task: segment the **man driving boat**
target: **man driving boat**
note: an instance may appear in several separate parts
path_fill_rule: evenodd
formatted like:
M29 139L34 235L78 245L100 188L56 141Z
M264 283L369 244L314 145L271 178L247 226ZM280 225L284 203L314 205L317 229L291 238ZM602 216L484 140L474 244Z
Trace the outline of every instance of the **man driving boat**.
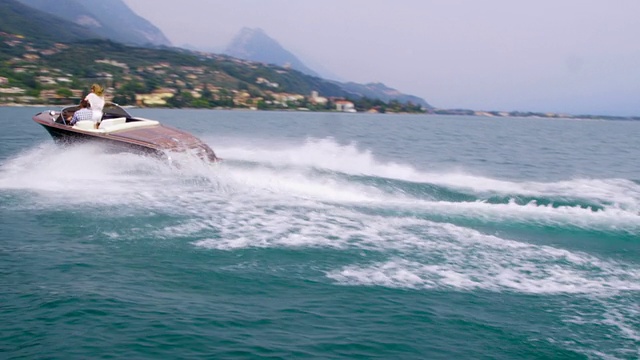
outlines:
M79 121L93 121L93 111L88 108L89 104L89 103L86 99L83 99L80 103L80 108L74 112L73 116L70 122L70 125L74 125Z

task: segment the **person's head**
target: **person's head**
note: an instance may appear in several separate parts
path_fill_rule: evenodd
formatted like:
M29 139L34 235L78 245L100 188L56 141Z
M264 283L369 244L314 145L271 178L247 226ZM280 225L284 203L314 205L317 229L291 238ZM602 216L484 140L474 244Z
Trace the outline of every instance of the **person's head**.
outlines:
M91 87L91 92L95 93L96 95L101 96L103 95L104 89L99 84L95 84L95 82Z
M89 106L89 102L85 99L83 99L82 101L81 99L80 105L79 103L80 108L87 108Z

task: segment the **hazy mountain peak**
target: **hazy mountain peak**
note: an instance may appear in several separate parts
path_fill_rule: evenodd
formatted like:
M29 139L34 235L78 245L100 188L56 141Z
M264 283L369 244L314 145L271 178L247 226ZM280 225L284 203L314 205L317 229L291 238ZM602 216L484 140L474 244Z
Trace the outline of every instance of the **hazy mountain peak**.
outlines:
M259 28L253 28L243 27L232 40L226 48L225 53L234 57L247 60L273 64L281 66L287 66L304 73L314 76L319 76L316 72L312 70L302 63L295 55L288 51L275 40L268 36L265 31Z
M247 37L254 36L259 36L268 37L266 33L263 29L259 28L255 28L243 27L240 31L238 35L239 36L243 36Z
M365 84L360 84L352 82L342 83L341 86L345 90L360 97L376 98L387 102L393 100L397 100L403 102L411 102L422 106L427 109L432 109L433 107L423 99L417 96L407 94L403 93L380 82L373 82Z
M289 66L294 69L313 76L320 77L317 73L308 68L294 55L282 47L278 42L267 35L265 31L259 28L253 28L243 27L236 35L227 47L225 53L234 57L247 60L273 64L281 66ZM379 82L374 82L363 85L351 82L346 83L334 82L343 89L357 97L364 96L385 101L395 100L406 101L421 105L428 109L432 107L423 99L416 96L404 94Z

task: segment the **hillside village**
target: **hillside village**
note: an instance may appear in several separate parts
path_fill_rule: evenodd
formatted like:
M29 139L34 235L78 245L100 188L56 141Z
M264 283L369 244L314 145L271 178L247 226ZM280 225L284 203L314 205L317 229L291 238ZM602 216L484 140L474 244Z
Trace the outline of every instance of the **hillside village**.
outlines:
M92 83L98 83L106 87L106 99L125 106L184 108L315 111L383 113L427 113L445 115L496 117L529 117L575 119L611 119L640 120L640 117L625 117L594 115L580 115L518 111L495 111L427 108L410 102L404 103L394 100L386 102L348 93L337 85L322 79L305 75L289 68L249 61L213 53L188 52L178 49L154 49L130 47L104 40L96 40L74 43L44 42L26 38L22 35L0 32L0 106L54 105L59 106L77 104L88 91Z
M110 57L108 51L93 59L73 60L82 57L74 45L59 43L34 43L20 35L0 33L0 49L5 57L0 65L0 105L32 105L39 104L56 105L75 104L86 94L92 83L99 83L106 87L106 98L121 105L145 107L239 108L257 110L299 110L355 112L425 112L420 106L393 101L389 103L368 99L352 99L342 96L327 96L318 89L312 89L306 93L287 91L291 86L281 84L279 80L298 81L289 74L295 71L284 67L276 67L215 54L203 53L196 54L198 60L193 60L191 64L177 64L172 61L142 61L138 58L125 59ZM261 75L249 78L252 73ZM192 64L197 61L202 65Z

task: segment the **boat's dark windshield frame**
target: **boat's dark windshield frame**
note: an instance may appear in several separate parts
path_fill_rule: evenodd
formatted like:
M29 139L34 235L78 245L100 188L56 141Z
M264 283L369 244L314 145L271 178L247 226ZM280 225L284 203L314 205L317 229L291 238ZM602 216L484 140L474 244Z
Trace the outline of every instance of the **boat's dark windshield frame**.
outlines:
M121 117L125 117L130 120L133 117L119 105L115 103L110 102L106 102L103 109L103 119L116 118ZM61 112L62 117L72 114L79 109L79 105L74 105L63 108Z
M110 102L106 102L103 109L103 114L104 112L105 117L121 117L132 118L132 116L118 104Z

